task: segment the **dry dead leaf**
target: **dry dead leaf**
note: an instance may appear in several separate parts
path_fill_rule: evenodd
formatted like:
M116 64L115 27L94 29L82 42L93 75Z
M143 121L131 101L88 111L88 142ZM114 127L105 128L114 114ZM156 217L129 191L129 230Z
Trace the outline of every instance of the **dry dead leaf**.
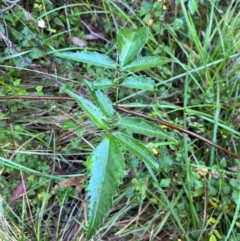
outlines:
M25 17L27 21L30 21L36 24L37 26L37 22L30 12L29 12L20 6L18 6L23 12Z
M105 34L103 33L97 33L93 34L86 34L85 37L86 40L95 40L105 38Z
M27 173L22 179L20 183L15 189L13 192L12 196L10 200L10 202L12 202L19 198L21 196L25 193L28 187L27 188L26 181L29 175Z
M56 189L62 186L75 186L76 188L79 187L82 182L88 178L85 176L82 177L76 177L64 179L57 184L52 188L51 193L53 196L55 193Z
M231 166L233 167L228 167L227 169L233 172L237 173L239 171L239 167L237 166Z
M238 125L240 122L240 115L238 115L233 121L233 125Z
M72 36L67 39L68 43L72 43L80 47L85 47L86 45L86 43L84 41L77 37Z

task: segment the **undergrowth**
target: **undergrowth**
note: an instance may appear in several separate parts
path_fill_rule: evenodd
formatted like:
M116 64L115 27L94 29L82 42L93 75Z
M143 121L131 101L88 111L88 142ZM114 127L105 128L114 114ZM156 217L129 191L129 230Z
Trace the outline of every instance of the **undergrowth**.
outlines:
M122 82L132 71L117 76L118 71L58 57L57 53L82 51L97 52L108 56L117 62L120 54L117 44L118 33L124 27L133 31L145 28L148 36L146 44L137 57L144 56L162 57L170 62L134 73L153 79L155 87L153 92L120 86L103 91L115 106L151 117L163 120L198 134L234 153L239 154L239 129L240 103L239 99L240 39L240 1L122 1L69 1L65 2L36 0L25 3L4 1L1 7L0 38L1 53L0 60L0 149L1 185L0 208L0 240L86 240L89 220L89 199L87 192L90 178L86 163L88 158L101 142L104 132L70 96L60 90L62 86L90 101L91 94L85 82L93 83L98 79L117 79ZM112 207L105 215L102 223L91 240L233 240L240 240L239 233L240 222L239 217L240 202L239 183L239 158L235 158L203 141L163 125L158 125L169 137L174 138L174 144L166 138L152 137L126 130L125 135L131 135L147 148L157 161L159 167L151 173L142 160L121 147L126 167L122 184L113 199ZM120 129L117 118L131 116L131 112L118 113L113 116L113 131Z

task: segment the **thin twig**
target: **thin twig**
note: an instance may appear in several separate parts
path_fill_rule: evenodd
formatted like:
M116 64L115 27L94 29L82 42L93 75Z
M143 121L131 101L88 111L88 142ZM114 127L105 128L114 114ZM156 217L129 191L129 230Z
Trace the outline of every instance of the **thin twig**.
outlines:
M240 159L240 156L232 152L221 146L220 146L204 137L197 134L188 130L178 126L166 121L145 115L143 114L128 110L118 106L114 106L115 110L122 112L127 113L134 116L138 116L147 120L148 120L152 121L161 125L164 125L170 128L177 130L190 136L192 136L214 147L235 158Z
M1 13L3 13L11 9L16 5L17 5L18 1L19 2L21 1L19 0L12 1L4 0L3 1L6 5L11 4L11 5L5 8L1 9L0 10Z
M91 35L92 35L107 42L107 43L111 44L113 43L99 34L95 33L82 19L81 22L86 28L87 28Z
M167 126L168 127L177 130L190 136L192 136L216 148L220 150L226 154L235 158L240 159L240 156L213 142L204 137L197 134L188 130L178 126L166 121L152 117L143 114L128 110L116 105L113 105L114 109L121 112L129 114L133 116L137 116L156 123ZM68 100L69 101L74 101L74 99L70 97L62 96L64 97L48 96L0 96L0 101L9 100L9 99L22 100L47 100L64 101Z

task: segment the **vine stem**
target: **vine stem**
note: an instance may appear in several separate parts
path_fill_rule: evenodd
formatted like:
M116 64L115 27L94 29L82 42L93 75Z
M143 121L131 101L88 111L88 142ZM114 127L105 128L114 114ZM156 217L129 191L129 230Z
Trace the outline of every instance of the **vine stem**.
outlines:
M204 137L193 132L176 125L166 121L156 118L145 115L134 111L128 110L117 105L113 105L114 109L117 111L129 114L133 116L137 116L156 123L169 127L169 128L177 130L188 135L196 138L218 149L228 155L235 158L240 159L240 156L239 156L231 151L215 143ZM67 96L36 96L30 95L32 96L27 96L21 95L23 96L0 96L0 101L9 100L44 100L65 101L73 101L75 100L71 97Z

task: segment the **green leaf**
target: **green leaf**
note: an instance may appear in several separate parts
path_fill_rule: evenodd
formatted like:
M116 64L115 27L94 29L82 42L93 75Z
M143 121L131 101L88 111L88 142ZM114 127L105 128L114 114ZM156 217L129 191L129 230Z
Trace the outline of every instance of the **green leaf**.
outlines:
M123 83L121 83L121 87L122 86L129 88L134 88L143 90L147 91L145 90L153 91L155 86L155 84L153 80L149 77L148 77L141 75L138 76L134 75L135 76L131 76L125 79Z
M15 86L19 86L21 82L21 79L17 78L19 79L15 79L13 82L14 87Z
M210 239L209 237L209 241L217 241L217 240L214 234L211 234Z
M188 8L192 16L197 10L198 8L198 1L200 0L188 0Z
M90 92L91 96L97 105L100 109L107 117L112 118L114 114L114 111L113 106L111 101L104 93L99 90L94 90L93 88L93 84L90 82L86 80L84 80Z
M146 42L148 37L147 30L146 28L141 28L135 31L132 31L126 28L123 28L119 30L117 40L118 38L118 42L119 58L120 66L122 67L125 65L134 58L141 49L142 49Z
M116 142L112 136L106 136L103 140L93 152L89 157L87 161L88 170L90 171L91 177L87 190L90 197L88 208L88 224L87 235L89 239L94 235L96 231L102 223L104 216L112 205L112 200L113 196L117 193L119 184L122 184L122 179L124 175L125 169L123 157Z
M99 89L107 89L107 88L115 86L115 84L113 83L114 82L108 79L97 79L99 80L95 80L93 84L93 87Z
M44 52L37 48L31 48L31 51L29 55L32 59L40 59L44 54Z
M0 58L0 62L14 58L16 58L26 54L32 51L30 50L26 51L23 52L17 53L11 55L5 56L7 57Z
M71 128L75 128L76 127L76 123L72 120L70 119L68 119L62 123L62 129L65 130L70 130Z
M169 178L163 178L162 180L161 178L160 185L160 186L166 188L167 186L168 188L171 182L171 179Z
M161 57L148 56L144 56L146 57L140 57L135 60L134 60L129 64L124 66L122 69L123 70L134 71L132 72L140 71L151 68L156 67L158 67L169 62L170 62L170 60L166 58Z
M118 122L118 124L122 127L132 131L132 132L142 134L151 137L159 137L161 138L170 140L175 142L176 140L175 138L169 135L170 134L166 132L161 129L160 126L157 125L151 122L141 118L133 117L128 117L124 118L120 118Z
M159 168L159 165L156 159L150 150L140 142L133 138L127 135L120 133L115 133L114 135L119 143L127 150L142 160L148 165L157 169Z
M95 124L97 126L105 130L109 130L111 129L106 117L100 110L100 109L88 100L81 96L76 94L73 92L67 89L65 89L65 92L77 101L80 106L90 118Z
M220 239L222 239L222 237L218 230L214 229L213 231L216 236Z
M240 200L240 191L238 190L234 190L232 194L232 198L231 196L232 200L233 201L234 201L237 206Z
M85 63L101 67L112 69L116 69L116 63L106 55L105 54L101 54L96 52L81 51L79 52L68 52L58 53L54 54L58 57L73 60L79 62Z

